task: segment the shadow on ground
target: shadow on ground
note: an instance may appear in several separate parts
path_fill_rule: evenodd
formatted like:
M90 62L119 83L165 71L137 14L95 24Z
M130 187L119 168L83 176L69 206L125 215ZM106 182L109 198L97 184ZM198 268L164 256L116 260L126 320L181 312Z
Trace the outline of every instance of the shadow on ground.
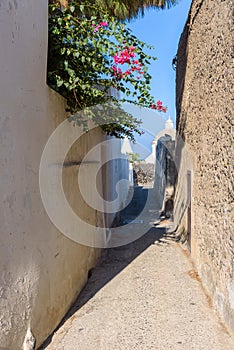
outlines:
M161 228L151 227L145 234L135 241L123 246L107 249L103 251L98 263L96 267L89 272L88 282L64 318L55 330L54 333L101 289L124 269L135 259L153 244L159 244L157 243L167 244L166 240L163 239L166 237L166 228ZM147 197L147 192L141 197L140 206L135 204L135 197L132 203L135 207L135 209L129 206L122 217L123 220L134 220L134 216L139 214L139 209L145 201ZM53 333L39 349L40 350L46 349L47 346L52 342Z
M147 233L136 241L124 246L119 247L106 250L104 250L99 261L97 265L94 269L90 271L88 281L86 285L79 295L77 299L73 305L59 325L54 332L55 332L86 303L102 288L111 280L130 264L130 263L146 250L147 248L153 244L161 243L166 244L163 239L166 235L166 230L163 228L156 228L152 227ZM44 343L39 349L40 350L46 349L46 347L52 342L53 333Z

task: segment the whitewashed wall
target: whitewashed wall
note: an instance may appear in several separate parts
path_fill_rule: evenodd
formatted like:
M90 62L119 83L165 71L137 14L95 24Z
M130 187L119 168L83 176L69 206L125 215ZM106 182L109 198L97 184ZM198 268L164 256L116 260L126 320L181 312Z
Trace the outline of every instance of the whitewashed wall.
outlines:
M28 328L30 328L38 347L57 325L87 280L87 272L96 262L101 250L83 246L70 240L60 233L50 221L43 207L39 191L39 165L42 152L48 138L57 125L65 118L65 101L46 86L47 36L47 0L0 0L0 144L0 267L0 346L12 350L21 349ZM72 185L77 179L73 168L67 168L64 173L63 182L70 201L81 211L84 218L103 224L103 215L85 207L79 201ZM84 141L82 148L74 148L74 153L78 158L84 155L88 149L106 138L101 129L96 129L92 138ZM89 193L89 184L87 183L85 190ZM97 160L101 160L101 152L99 152ZM108 183L104 177L103 184ZM109 191L113 191L110 184Z
M123 151L122 146L122 142L112 137L108 137L108 141L109 143L103 146L102 149L103 174L106 179L106 184L104 188L104 199L107 201L116 201L116 205L113 207L113 211L105 214L105 219L106 227L111 227L115 219L119 220L117 216L116 218L116 213L125 207L129 189L131 183L130 174L131 176L130 165L128 161L128 155ZM107 202L107 204L105 207L105 212L107 212L110 207ZM107 162L106 159L113 159Z

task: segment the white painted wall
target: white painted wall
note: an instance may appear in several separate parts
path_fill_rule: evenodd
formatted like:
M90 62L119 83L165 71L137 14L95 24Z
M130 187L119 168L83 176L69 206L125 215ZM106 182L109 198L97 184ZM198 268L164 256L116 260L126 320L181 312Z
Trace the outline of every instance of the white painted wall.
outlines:
M39 189L39 164L44 147L51 133L65 119L65 100L46 86L47 36L47 0L0 0L0 153L0 272L0 346L7 349L15 350L22 349L25 336L31 331L38 347L58 324L86 282L88 270L94 266L101 250L78 244L62 235L51 222L42 204ZM77 184L77 166L64 168L63 179L63 186L69 202L75 211L85 220L97 226L104 226L104 215L88 207L81 197L79 191L75 191ZM78 162L95 145L106 140L106 136L100 128L92 132L92 137L84 137L81 142L74 144L67 160ZM97 185L102 193L103 185L112 197L116 180L126 173L126 163L116 161L114 166L110 167L108 173L101 172ZM88 197L92 197L92 190L88 181L89 170L87 170L87 180L83 188ZM105 157L100 147L94 160L100 163ZM123 187L120 193L119 203L123 202L127 194ZM89 234L87 226L81 234ZM121 154L121 141L117 149ZM113 152L112 148L107 152ZM78 233L81 228L77 227Z
M0 346L14 350L22 349L27 329L30 328L38 347L57 325L87 280L87 272L95 263L100 253L100 250L79 245L61 234L50 221L43 207L39 191L39 167L41 155L48 138L65 117L65 101L46 86L47 36L47 0L0 0L0 173L0 286ZM85 207L73 189L76 179L75 168L67 168L64 173L63 183L69 199L88 221L103 224L103 215ZM73 149L74 160L79 161L89 148L107 138L101 130L97 129L91 138L84 140L82 147L75 145ZM101 161L101 150L96 160ZM117 168L112 170L112 177L114 172L119 173ZM89 183L85 189L89 193ZM108 190L112 191L111 183ZM108 183L104 177L103 182Z
M131 178L130 176L132 172L130 168L130 164L128 161L128 156L123 149L122 144L123 144L122 140L118 140L113 137L108 137L108 143L102 146L102 161L104 165L103 169L103 173L107 181L104 190L104 199L111 202L116 200L115 210L114 208L113 212L107 213L110 206L109 204L105 205L105 213L106 211L105 219L106 227L111 227L116 217L116 213L125 207L129 189L131 182ZM107 159L114 159L111 161L107 162Z

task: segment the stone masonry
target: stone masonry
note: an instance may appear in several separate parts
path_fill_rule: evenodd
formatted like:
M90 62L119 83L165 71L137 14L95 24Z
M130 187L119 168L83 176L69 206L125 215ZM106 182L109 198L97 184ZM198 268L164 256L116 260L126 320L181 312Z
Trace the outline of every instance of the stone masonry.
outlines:
M233 121L232 116L231 90L233 77L232 56L232 8L233 2L229 0L194 0L191 6L190 13L179 43L177 58L177 128L190 152L193 165L193 175L191 213L191 253L204 286L229 329L234 332L234 247L233 206L232 174L233 156L232 147L233 143L232 134ZM181 171L178 178L186 179L186 175ZM181 163L181 169L184 161L182 158Z

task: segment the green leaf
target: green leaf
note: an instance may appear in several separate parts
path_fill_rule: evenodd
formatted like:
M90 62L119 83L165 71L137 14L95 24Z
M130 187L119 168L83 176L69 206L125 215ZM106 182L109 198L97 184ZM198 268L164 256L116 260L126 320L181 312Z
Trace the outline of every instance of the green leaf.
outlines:
M80 10L83 14L85 7L82 3L80 6Z
M57 87L61 87L63 85L64 81L61 79L57 81Z
M117 102L113 97L107 97L107 90L112 86L123 92L124 96L122 100L132 103L145 105L153 103L154 99L150 92L150 82L151 76L147 73L151 60L155 58L150 55L146 54L145 49L150 47L135 36L131 34L131 30L127 28L126 23L121 23L104 10L99 1L98 6L95 1L82 0L82 4L76 1L69 1L70 7L61 11L57 4L50 7L49 28L48 67L48 84L59 93L67 99L68 110L72 113L91 105L102 104L110 100ZM139 80L136 79L138 75L137 72L131 74L120 79L112 74L110 69L113 64L113 56L118 52L123 50L125 46L135 46L136 57L143 65L142 69L146 74ZM137 132L139 123L137 119L123 112L123 113L112 118L112 124L105 130L109 133L118 137L126 137L133 138L132 129ZM108 28L100 28L95 34L92 25L95 26L105 21L109 24ZM85 120L80 120L76 119L74 123L86 127ZM128 64L119 66L124 72L129 68ZM105 113L102 113L102 120L106 123ZM88 118L96 118L91 113Z

